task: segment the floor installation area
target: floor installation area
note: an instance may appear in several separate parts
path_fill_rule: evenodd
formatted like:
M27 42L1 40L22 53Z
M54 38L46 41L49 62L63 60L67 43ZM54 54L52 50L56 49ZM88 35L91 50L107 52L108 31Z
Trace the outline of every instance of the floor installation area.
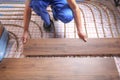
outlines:
M0 77L6 77L8 78L1 78L4 80L9 80L8 77L13 77L15 75L20 77L16 77L15 77L11 79L10 80L25 80L18 75L20 75L24 74L23 78L27 73L30 77L32 72L32 71L36 71L32 73L38 77L33 78L29 79L27 76L26 80L34 80L39 80L39 71L38 73L36 68L41 68L40 76L41 78L40 80L79 80L79 78L85 80L120 80L114 76L118 73L120 76L120 58L116 56L106 57L108 56L83 56L85 57L77 56L72 57L74 56L58 57L60 56L54 57L56 56L48 57L50 56L44 57L40 57L38 56L34 58L28 58L30 57L25 58L26 56L22 53L24 53L24 46L22 42L23 28L23 17L25 5L24 4L24 0L13 0L9 1L5 0L1 0L0 3L0 20L1 22L7 30L11 32L10 36L10 40L7 47L7 51L5 57L5 61L4 61L0 64L2 71L0 71L1 74L3 70L6 73L8 73L7 76L3 75L0 75ZM81 16L82 21L83 31L88 37L88 39L112 39L119 39L120 37L120 6L115 6L114 0L85 0L87 1L81 0L76 0L79 2L77 2L81 12ZM29 39L48 39L55 38L60 39L58 38L65 39L78 39L77 31L76 28L75 21L73 20L69 23L65 24L60 21L56 21L54 20L52 15L51 9L49 6L47 9L49 12L50 16L54 21L55 27L55 32L51 32L49 33L43 30L43 20L33 12L32 11L32 16L30 21L29 30ZM20 73L12 75L11 72L13 70L18 71L22 71L26 70L29 72ZM12 64L7 66L7 67L11 69L9 72L5 71L6 66L5 68L4 66L8 64ZM98 69L98 72L93 70L89 64L93 64L95 69L99 68ZM89 76L89 74L92 74L97 76L98 77L93 76ZM30 66L34 66L35 68L30 69ZM20 67L24 66L24 69L20 68ZM50 73L45 78L46 74ZM109 77L106 74L112 75ZM104 66L102 65L106 66L101 68L100 66ZM52 68L51 70L49 67L50 65ZM81 78L79 74L83 75ZM72 78L68 77L70 76L74 76ZM86 72L82 71L86 69ZM109 74L113 72L115 73L113 74ZM71 71L74 69L76 71ZM101 76L104 74L106 76ZM59 75L59 73L62 74L62 75ZM63 74L67 73L65 74L67 75L63 75ZM51 74L53 74L52 76L51 78ZM81 72L77 71L80 70ZM116 66L117 70L115 68ZM11 58L10 60L8 59ZM63 71L66 70L65 72ZM74 72L75 74L72 73ZM77 74L79 75L74 75ZM63 76L65 77L64 79Z

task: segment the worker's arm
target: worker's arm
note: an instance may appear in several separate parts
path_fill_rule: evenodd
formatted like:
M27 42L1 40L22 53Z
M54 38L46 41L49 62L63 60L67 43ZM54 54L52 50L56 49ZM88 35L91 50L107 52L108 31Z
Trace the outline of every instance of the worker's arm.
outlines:
M80 10L76 2L76 0L67 0L69 5L71 8L73 12L75 21L76 22L77 30L79 38L83 39L86 43L86 37L83 33L82 29L81 20Z
M24 14L24 28L23 39L23 43L27 43L26 42L28 38L28 30L31 17L31 11L32 13L30 6L29 7L30 3L30 0L26 0Z

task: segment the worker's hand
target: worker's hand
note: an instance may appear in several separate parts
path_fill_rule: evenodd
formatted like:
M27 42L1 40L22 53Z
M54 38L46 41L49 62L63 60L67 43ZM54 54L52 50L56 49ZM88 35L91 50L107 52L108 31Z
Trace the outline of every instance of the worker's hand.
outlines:
M27 42L28 38L28 31L24 31L22 39L24 44Z
M81 31L79 32L78 33L79 38L80 38L85 42L87 42L87 38L85 34Z

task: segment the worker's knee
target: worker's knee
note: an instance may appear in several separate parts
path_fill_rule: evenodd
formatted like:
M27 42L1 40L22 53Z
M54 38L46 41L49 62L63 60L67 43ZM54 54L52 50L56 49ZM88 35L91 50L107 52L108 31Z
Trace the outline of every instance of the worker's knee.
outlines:
M71 9L69 8L64 8L58 13L58 17L62 22L66 23L70 22L73 18L73 13Z

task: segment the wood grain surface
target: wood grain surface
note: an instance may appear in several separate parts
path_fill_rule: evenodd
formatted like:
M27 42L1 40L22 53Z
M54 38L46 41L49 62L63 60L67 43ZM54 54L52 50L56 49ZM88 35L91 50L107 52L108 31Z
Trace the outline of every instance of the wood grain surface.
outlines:
M0 21L0 38L2 35L2 33L4 29Z
M26 56L120 56L120 38L105 38L99 39L95 38L91 39L88 39L87 42L84 42L79 39L62 39L58 38L56 39L31 39L27 42L28 43L24 45L24 49L23 54Z
M71 58L61 57L54 58L55 57L51 58L29 58L11 59L4 59L0 64L0 80L120 80L117 69L115 65L114 59L112 58Z

